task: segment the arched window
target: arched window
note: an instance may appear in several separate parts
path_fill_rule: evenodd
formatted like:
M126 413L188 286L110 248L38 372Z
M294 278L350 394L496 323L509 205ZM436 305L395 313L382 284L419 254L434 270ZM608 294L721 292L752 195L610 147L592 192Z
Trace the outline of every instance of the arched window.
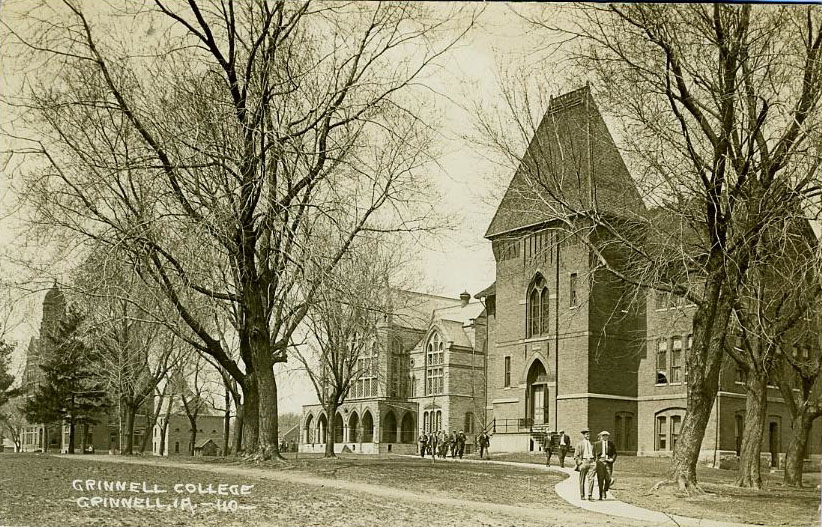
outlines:
M433 332L426 347L426 395L432 395L441 394L444 388L443 375L444 354L443 349L443 342L438 332Z
M374 434L374 428L373 419L370 411L366 410L362 417L362 442L372 442Z
M314 443L314 436L312 427L313 423L313 417L310 413L306 419L304 430L305 435L304 436L304 443Z
M423 415L423 432L427 434L430 430L429 429L429 412L425 411Z
M382 432L382 438L383 442L389 443L393 443L397 442L397 421L395 416L393 412L389 411L383 421Z
M549 334L549 313L550 295L545 281L541 275L537 275L530 286L527 294L528 304L526 312L527 316L526 327L526 337L529 338Z
M679 437L681 426L685 412L685 408L672 408L658 412L655 416L655 428L656 434L655 449L661 451L672 451Z

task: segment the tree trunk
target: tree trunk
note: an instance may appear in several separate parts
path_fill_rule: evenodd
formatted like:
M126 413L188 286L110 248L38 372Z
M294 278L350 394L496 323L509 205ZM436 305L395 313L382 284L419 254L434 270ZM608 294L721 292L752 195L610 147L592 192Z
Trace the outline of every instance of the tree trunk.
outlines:
M793 418L791 424L791 437L786 454L786 461L783 481L785 485L795 487L802 487L803 466L807 448L808 439L812 426L813 420L810 415L807 408L803 408L800 414Z
M255 367L258 385L258 405L259 433L257 455L263 459L282 458L279 452L278 437L278 421L277 388L276 382L273 372L273 364L269 355L257 353Z
M153 428L156 421L156 415L153 411L152 413L146 412L145 419L145 428L143 436L141 441L140 448L140 453L143 454L147 446L149 439L153 438Z
M725 291L723 286L724 276L709 276L703 303L696 311L693 322L694 345L690 353L686 356L687 378L687 409L678 440L674 448L670 472L672 479L678 483L680 489L689 493L700 493L696 472L696 468L705 431L719 386L719 376L724 355L724 344L728 322L732 309L732 293Z
M231 404L231 398L229 390L226 387L225 394L225 403L224 426L224 432L222 454L224 457L229 455L230 435Z
M88 423L84 422L82 426L82 435L80 439L81 447L81 454L84 455L86 454L87 446L88 427Z
M243 441L244 419L244 403L235 403L236 409L235 423L233 439L233 445L232 450L235 455L239 455L242 450Z
M326 435L325 458L331 458L336 457L334 450L335 442L336 424L335 426L336 418L335 420L338 405L331 403L326 408L326 414L328 417L328 427Z
M748 487L760 489L762 485L761 476L760 458L762 439L767 409L767 377L759 371L750 371L746 383L746 409L738 473L735 484L740 487Z
M123 436L121 439L121 455L133 455L133 436L135 413L135 409L129 404L124 404L123 407L124 418L123 427Z
M74 435L75 429L75 424L73 419L69 421L69 438L67 450L67 454L74 454L75 446L75 439Z
M253 375L247 382L248 388L244 391L242 444L245 451L250 453L256 451L259 443L259 390L256 375Z
M190 456L194 456L194 451L196 443L197 434L197 430L196 419L191 426L190 443L188 451Z
M168 424L166 420L162 425L160 429L160 439L159 452L158 452L160 456L165 456L166 434Z

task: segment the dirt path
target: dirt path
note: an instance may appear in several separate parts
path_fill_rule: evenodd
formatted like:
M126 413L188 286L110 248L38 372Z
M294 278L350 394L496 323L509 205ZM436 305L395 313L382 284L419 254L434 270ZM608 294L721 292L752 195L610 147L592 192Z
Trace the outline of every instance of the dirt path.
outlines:
M366 494L413 504L445 506L484 517L486 524L498 524L491 518L498 520L500 515L532 523L566 525L572 525L582 527L607 525L620 526L638 525L636 521L624 520L586 511L572 512L560 511L549 508L525 507L467 500L428 494L422 494L390 487L346 480L328 479L300 472L229 465L220 465L189 463L166 460L87 455L82 457L66 456L64 458L79 461L85 460L111 463L149 465L178 468L220 474L249 477L345 491L360 494Z

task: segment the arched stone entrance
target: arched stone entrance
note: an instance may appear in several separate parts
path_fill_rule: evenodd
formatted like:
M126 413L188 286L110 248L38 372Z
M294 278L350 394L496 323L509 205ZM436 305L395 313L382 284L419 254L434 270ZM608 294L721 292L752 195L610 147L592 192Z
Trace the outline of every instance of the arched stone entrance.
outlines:
M328 425L327 419L324 413L318 418L316 439L318 443L326 443L326 437Z
M343 420L342 415L338 412L335 417L334 422L334 443L342 443L344 440L344 424Z
M397 422L396 417L393 411L389 411L384 418L382 426L382 441L388 443L397 443Z
M373 418L370 411L366 410L363 415L362 420L362 442L373 442L374 437L374 429Z
M359 417L356 411L353 411L349 419L349 427L348 425L349 436L348 441L353 442L360 442L361 434L359 428Z
M528 371L526 379L527 383L526 392L526 416L533 425L540 425L548 423L548 412L549 408L548 399L548 376L545 368L541 361L537 358L532 364Z
M304 443L314 443L314 436L312 428L313 422L313 417L310 413L306 419L304 429Z
M414 414L411 412L406 412L401 421L400 434L400 443L415 443L415 437L416 427Z

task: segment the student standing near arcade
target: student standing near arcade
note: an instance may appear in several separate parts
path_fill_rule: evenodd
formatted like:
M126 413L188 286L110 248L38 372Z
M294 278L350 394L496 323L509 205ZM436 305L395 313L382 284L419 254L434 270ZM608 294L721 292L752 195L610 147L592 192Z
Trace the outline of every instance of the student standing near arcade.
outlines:
M596 464L596 473L599 492L599 499L602 500L607 497L607 492L610 488L612 481L613 464L617 455L616 449L614 443L609 440L610 436L609 431L602 431L599 435L601 439L595 444Z
M589 500L594 500L592 493L593 491L595 468L594 462L595 458L594 448L590 440L590 430L586 428L581 431L583 437L576 445L574 454L576 465L576 470L580 472L579 479L581 500L586 498L586 488L587 486L587 495Z

